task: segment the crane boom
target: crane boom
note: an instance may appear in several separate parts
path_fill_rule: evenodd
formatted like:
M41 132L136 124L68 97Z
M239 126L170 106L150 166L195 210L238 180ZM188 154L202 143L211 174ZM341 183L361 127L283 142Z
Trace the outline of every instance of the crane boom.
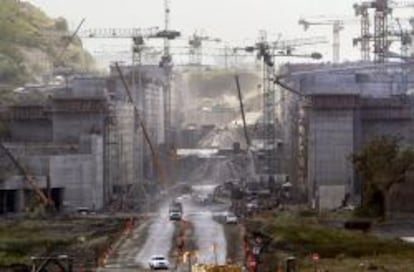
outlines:
M332 49L333 47L333 62L335 63L339 62L340 58L340 33L344 28L344 24L347 23L354 23L355 21L356 20L346 19L301 19L297 22L301 25L303 25L305 31L308 30L310 26L332 26L333 40Z
M323 36L313 36L315 37L302 38L287 40L282 40L271 43L273 49L277 49L281 50L289 48L303 46L319 44L323 44L328 42L326 38Z
M240 84L239 77L238 75L235 75L235 81L237 89L239 102L240 104L240 108L243 124L244 133L246 142L248 148L250 148L251 143L250 138L248 132L246 120L245 115L243 100Z
M169 0L165 0L165 29L161 30L157 27L143 28L114 28L92 29L86 30L79 33L79 36L83 38L113 38L124 39L131 38L133 42L132 51L132 55L133 63L138 62L140 66L141 56L144 43L144 39L164 39L164 50L159 66L163 68L167 79L164 89L164 126L166 142L168 142L171 131L171 81L172 58L170 52L170 48L169 41L175 39L181 35L180 31L169 30L169 15L170 11L169 4Z
M389 6L392 8L403 8L414 7L414 1L401 1L403 2L397 1L389 1Z
M86 29L78 33L78 36L82 38L117 38L124 39L138 37L155 37L159 32L159 27L151 27L149 28L106 28Z

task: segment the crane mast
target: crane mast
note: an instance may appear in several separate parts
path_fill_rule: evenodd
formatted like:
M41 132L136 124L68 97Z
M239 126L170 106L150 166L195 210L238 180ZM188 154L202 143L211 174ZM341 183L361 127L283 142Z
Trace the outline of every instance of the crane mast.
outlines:
M405 2L401 2L385 0L377 0L373 1L365 1L354 5L355 15L357 16L361 16L361 36L354 41L361 41L361 56L363 61L370 61L370 41L373 40L374 46L374 61L378 63L383 63L386 59L390 43L390 32L388 29L388 20L393 10L394 9L399 8L414 7L414 2L407 1ZM369 10L374 8L374 33L370 35L370 29ZM404 39L405 37L401 36L401 42L405 43Z
M168 34L170 33L169 26L170 28L170 0L164 0L164 33L167 34L163 37L164 39L164 49L163 55L159 66L163 68L166 81L164 85L164 97L163 101L164 109L164 133L165 143L170 144L173 142L172 138L171 115L171 102L172 104L171 95L171 83L172 63L172 59L170 51L170 38Z
M292 54L292 51L299 46L326 43L326 39L322 37L314 37L290 40L279 40L275 42L268 42L266 31L260 31L259 41L253 46L249 46L245 48L245 52L257 52L257 58L262 61L263 97L263 142L264 160L262 173L269 176L269 179L273 177L278 171L277 153L276 153L278 146L276 138L276 127L277 123L276 112L276 87L274 83L276 72L274 58L278 56L287 57L293 57L297 56L302 57L314 58L317 57L313 54L309 56Z

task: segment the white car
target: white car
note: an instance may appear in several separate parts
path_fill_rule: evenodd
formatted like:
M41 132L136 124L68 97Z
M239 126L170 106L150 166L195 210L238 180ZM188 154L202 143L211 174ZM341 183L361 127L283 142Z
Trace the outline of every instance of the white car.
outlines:
M228 212L225 216L225 220L226 224L237 224L238 220L237 216L234 214L230 212Z
M169 261L163 256L159 255L155 255L151 257L149 261L149 265L150 269L169 269Z

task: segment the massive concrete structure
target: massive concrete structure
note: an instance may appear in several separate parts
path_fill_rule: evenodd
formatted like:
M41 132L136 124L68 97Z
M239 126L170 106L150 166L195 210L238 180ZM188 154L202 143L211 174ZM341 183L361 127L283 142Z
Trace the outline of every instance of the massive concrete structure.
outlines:
M136 122L133 105L120 98L119 89L112 89L113 93L108 93L107 78L83 76L79 76L70 81L69 85L55 88L50 94L48 100L40 104L21 104L10 108L2 114L2 122L10 131L2 136L5 144L30 173L37 177L39 188L49 191L59 210L72 210L81 207L99 210L107 205L115 202L117 206L135 205L125 200L125 195L134 188L138 188L140 183L136 144ZM33 192L31 187L26 184L21 176L10 164L8 159L3 153L0 162L3 168L0 186L0 213L11 212L21 212L31 207ZM138 203L140 194L136 194L135 199Z
M287 170L298 187L307 194L308 200L321 209L331 209L339 207L344 197L348 194L357 202L361 192L361 182L357 177L354 172L350 157L354 153L358 151L362 145L374 137L382 135L399 136L407 143L414 144L414 133L411 128L414 124L414 100L408 92L412 87L413 74L404 74L398 69L366 70L360 69L337 72L330 71L350 64L339 65L334 66L328 65L292 65L284 67L283 71L293 74L288 84L305 95L301 97L281 89L283 102L281 118L285 129L286 157L289 162ZM318 69L324 68L327 72L298 76L294 76L295 71Z
M166 79L164 71L159 66L153 65L143 65L139 66L121 65L120 67L124 77L129 85L130 90L136 106L147 130L151 140L154 146L160 145L165 142L164 113L164 87ZM152 159L148 145L145 141L141 128L137 127L137 131L135 139L135 147L137 155L135 159L139 165L138 168L138 178L148 180L154 179L155 174L152 163ZM109 83L109 92L120 100L128 101L126 91L115 66L111 66Z

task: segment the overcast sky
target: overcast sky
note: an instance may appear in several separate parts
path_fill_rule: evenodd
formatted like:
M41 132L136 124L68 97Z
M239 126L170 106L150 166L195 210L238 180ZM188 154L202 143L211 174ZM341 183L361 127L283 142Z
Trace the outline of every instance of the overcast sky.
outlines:
M325 36L331 43L332 37L332 28L327 26L323 27L315 27L306 32L298 24L298 18L319 15L344 18L355 18L352 5L360 0L203 0L171 0L171 28L178 30L185 34L189 35L195 30L202 30L209 36L218 37L236 44L241 43L251 43L257 39L259 29L265 29L275 36L280 33L286 38L293 38L307 36ZM49 15L53 17L61 16L65 17L73 28L83 18L87 18L83 28L126 27L138 27L163 26L163 0L27 0L42 8ZM341 34L341 59L354 59L359 57L358 48L352 48L352 38L359 34L359 27L357 21L345 26L345 30ZM327 62L331 59L331 45L316 48L324 54Z

